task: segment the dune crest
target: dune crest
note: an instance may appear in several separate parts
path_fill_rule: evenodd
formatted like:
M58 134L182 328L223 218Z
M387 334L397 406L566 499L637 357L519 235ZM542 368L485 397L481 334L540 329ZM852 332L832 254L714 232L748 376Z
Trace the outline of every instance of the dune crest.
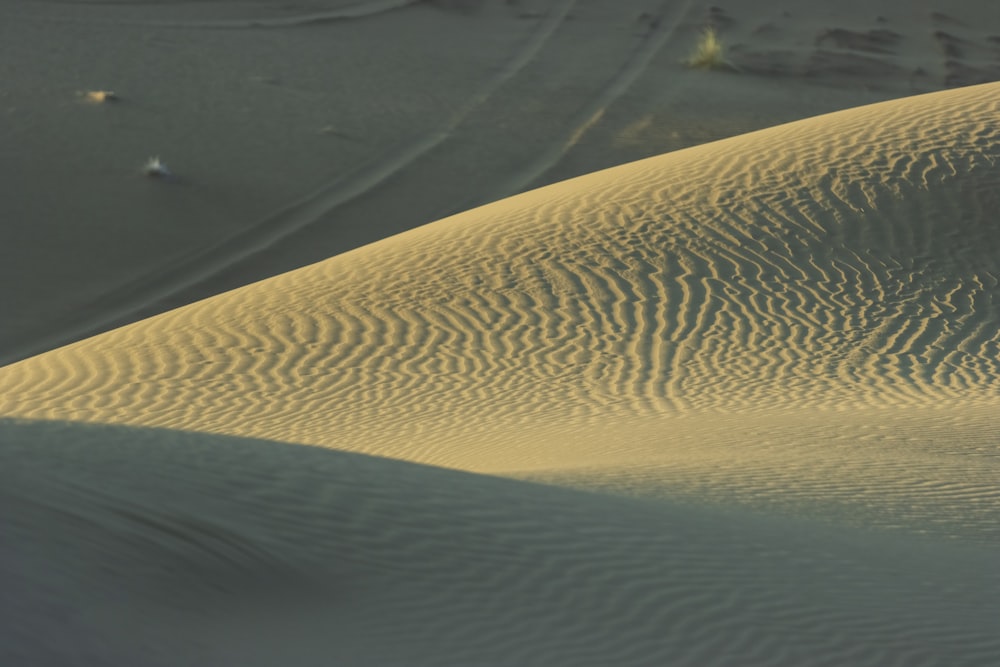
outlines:
M1000 203L997 172L999 85L992 84L841 112L634 163L513 197L320 263L2 369L2 414L200 430L324 445L434 463L454 463L449 450L493 443L516 461L520 427L545 428L625 417L711 411L824 410L995 402L1000 396L996 291L1000 230L991 215Z
M12 417L170 428L315 445L467 470L626 492L747 505L876 526L993 542L1000 497L992 481L999 472L990 444L1000 400L1000 315L996 298L1000 261L1000 229L992 213L1000 207L999 84L990 84L835 113L599 172L488 205L316 264L0 369L0 414Z

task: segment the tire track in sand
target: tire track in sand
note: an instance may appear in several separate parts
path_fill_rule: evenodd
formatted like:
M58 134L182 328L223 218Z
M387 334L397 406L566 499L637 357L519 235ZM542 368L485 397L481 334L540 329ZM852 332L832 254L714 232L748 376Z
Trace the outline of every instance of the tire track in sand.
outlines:
M114 19L89 17L85 20L69 17L54 18L47 15L44 20L60 22L84 22L88 24L100 24L143 26L163 28L212 29L254 29L289 28L321 24L339 21L368 18L420 4L422 0L367 0L355 4L328 11L276 17L270 17L219 19L193 19L183 20L112 18ZM80 2L81 5L107 4L99 2Z
M245 230L111 291L87 306L86 311L95 315L82 320L71 315L66 320L54 322L51 329L59 333L23 343L0 359L0 366L82 338L127 319L150 303L165 299L212 277L232 265L249 258L315 222L342 205L371 191L449 139L455 129L472 113L484 104L505 84L535 59L575 5L577 0L560 0L523 47L494 78L452 115L442 126L360 169L353 174L332 182L278 211Z
M657 12L653 30L648 33L639 47L601 91L579 110L565 132L552 144L496 191L493 196L480 203L499 200L524 190L556 165L590 128L600 121L608 107L624 94L643 72L662 47L674 34L691 7L691 0L678 5L669 1Z

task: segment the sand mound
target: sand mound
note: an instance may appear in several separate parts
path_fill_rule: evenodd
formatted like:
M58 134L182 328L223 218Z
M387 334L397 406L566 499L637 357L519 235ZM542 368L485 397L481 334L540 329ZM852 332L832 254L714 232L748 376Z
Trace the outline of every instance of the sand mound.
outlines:
M172 431L57 423L2 423L0 458L0 573L6 586L0 600L1 656L7 664L220 665L610 665L986 665L1000 650L994 614L1000 579L991 550L865 535L739 514L618 499L319 449Z
M992 84L841 112L634 163L510 198L340 256L0 369L2 456L0 568L18 587L0 602L14 661L66 660L65 645L94 663L190 664L401 664L980 665L996 662L998 467L1000 229L994 216L1000 201L1000 85ZM685 501L639 500L470 475L469 470ZM792 521L709 506L737 505L824 519ZM38 640L63 631L68 644Z
M321 263L0 370L4 396L0 411L11 416L170 427L301 442L470 468L499 450L505 463L530 460L535 445L522 430L587 427L618 417L684 414L990 404L1000 398L996 286L1000 232L991 213L1000 205L997 170L999 85L987 85L842 112L623 166L504 200Z

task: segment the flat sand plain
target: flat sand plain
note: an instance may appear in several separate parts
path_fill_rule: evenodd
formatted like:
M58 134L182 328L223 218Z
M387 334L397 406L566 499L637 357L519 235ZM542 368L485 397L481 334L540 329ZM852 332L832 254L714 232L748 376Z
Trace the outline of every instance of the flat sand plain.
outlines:
M993 665L1000 662L1000 167L1000 83L1000 12L990 4L844 3L806 6L567 2L32 3L0 1L0 43L10 45L0 168L4 219L0 409L0 650L3 663L41 665L904 665ZM704 26L713 24L726 42L724 69L695 71L682 64ZM175 174L169 179L143 178L142 162L158 153ZM86 93L114 89L117 101Z

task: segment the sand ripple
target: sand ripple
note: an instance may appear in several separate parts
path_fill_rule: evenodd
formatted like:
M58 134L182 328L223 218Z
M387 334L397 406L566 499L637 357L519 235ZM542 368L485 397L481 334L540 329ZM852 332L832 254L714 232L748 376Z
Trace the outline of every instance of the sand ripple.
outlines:
M998 87L989 85L838 113L628 165L499 202L289 274L2 369L5 415L114 422L237 433L362 450L442 463L460 463L448 450L458 441L466 452L501 443L521 424L578 425L622 415L971 404L1000 399L1000 328L996 302L1000 232L991 213L1000 203L996 168Z
M654 158L536 190L0 369L0 628L0 657L11 664L272 665L992 665L1000 654L997 629L1000 393L1000 171L1000 85L992 84L847 111ZM592 493L469 474L472 470L614 493Z

